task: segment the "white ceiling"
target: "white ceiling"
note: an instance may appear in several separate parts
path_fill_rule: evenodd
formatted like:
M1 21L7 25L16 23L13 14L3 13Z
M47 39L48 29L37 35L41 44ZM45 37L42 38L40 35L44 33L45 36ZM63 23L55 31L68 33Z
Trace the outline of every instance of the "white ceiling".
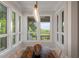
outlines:
M57 7L58 6L63 2L61 1L38 1L39 7L39 11L42 12L50 12L55 11L55 10ZM19 8L21 9L23 13L28 12L33 12L33 7L35 3L35 1L9 1L14 4Z

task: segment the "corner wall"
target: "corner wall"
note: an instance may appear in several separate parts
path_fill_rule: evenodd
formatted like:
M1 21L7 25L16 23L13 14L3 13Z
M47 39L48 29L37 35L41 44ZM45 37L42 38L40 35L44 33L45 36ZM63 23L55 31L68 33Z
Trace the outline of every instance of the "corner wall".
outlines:
M79 44L78 39L78 2L76 1L70 1L72 2L68 2L68 53L69 57L77 58L78 56L78 42Z
M65 29L64 27L64 34L65 38L64 36L64 41L65 43L63 47L60 43L57 43L56 39L57 41L56 30L56 26L57 24L56 21L57 23L56 18L56 13L54 15L54 20L55 18L54 23L54 35L55 43L56 47L60 47L63 51L65 57L69 57L72 58L70 57L77 58L78 56L78 52L79 54L78 50L79 52L78 47L79 46L78 43L79 43L78 38L78 2L76 1L70 1L66 2L63 4L65 13L64 17L65 15L64 23L65 21L64 25ZM62 9L62 5L59 9L61 10ZM58 12L58 10L55 12L59 13L61 12Z
M71 21L72 19L71 24L71 57L77 58L78 56L78 42L79 44L78 39L78 2L77 1L73 1L72 3L71 1Z

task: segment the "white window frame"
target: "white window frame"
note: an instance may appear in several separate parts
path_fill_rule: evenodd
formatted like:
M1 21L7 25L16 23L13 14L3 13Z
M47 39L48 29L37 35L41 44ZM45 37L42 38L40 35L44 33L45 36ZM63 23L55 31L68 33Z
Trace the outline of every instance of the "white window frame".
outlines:
M19 40L19 38L16 38L16 43L13 45L12 40L13 38L12 38L13 35L15 35L16 37L19 37L17 35L19 35L19 33L22 34L22 16L21 13L20 13L17 10L9 6L9 5L7 5L5 2L0 1L1 4L4 5L5 7L7 7L7 33L6 34L2 34L0 36L1 39L2 37L7 37L7 48L1 51L0 51L0 56L2 56L3 54L7 53L8 51L11 50L12 48L15 48L18 45L21 44L22 41L22 38L21 39L20 41L18 41ZM16 13L16 19L19 20L19 18L17 18L19 14L19 16L21 16L21 32L16 32L16 30L19 30L15 28L15 33L12 33L11 23L12 23L12 11ZM15 19L15 23L17 23ZM16 26L16 25L15 25ZM22 36L21 37L22 37Z
M16 27L17 29L16 25L17 15L15 10L13 8L11 11L11 24L12 22L12 14L14 11L15 15L15 32L13 32L13 28L11 27L12 39L12 46L15 47L17 42L17 40L16 35L17 37L16 32ZM13 37L15 34L15 44L13 44ZM12 24L11 25L12 27Z
M13 8L11 9L11 13L13 12L15 12L16 15L15 15L15 32L13 33L11 29L12 36L15 35L15 44L11 44L12 45L12 47L16 47L18 44L22 42L22 15L16 9L13 9ZM19 32L19 16L21 16L21 32ZM19 41L19 34L21 34L21 40ZM11 16L11 22L12 22L12 16ZM12 40L13 40L13 37ZM12 15L12 14L11 14ZM18 22L18 23L17 22Z
M53 26L52 28L53 22L52 15L39 15L42 16L49 16L50 18L50 39L48 40L41 40L40 38L40 34L38 35L39 37L39 39L35 40L28 40L28 37L27 40L26 42L51 42L53 39L53 32L52 34L53 31L52 30ZM28 16L35 16L33 15L28 15L26 16L27 18L27 28L28 26ZM40 25L37 26L39 26L38 29L39 27L38 31L40 32ZM27 36L28 34L28 28L27 30ZM39 21L39 23L40 23L40 22ZM37 33L38 33L38 32L37 31ZM38 37L37 36L37 38L38 38Z
M21 40L17 39L20 41L21 41L22 33L21 34L22 30L22 16L20 14L18 17L18 22L19 20L20 22L18 23L21 23L21 27L19 28L20 30L19 35L21 36L19 37L20 39ZM20 20L19 18L20 16L21 18Z
M7 33L6 34L2 34L1 33L0 38L7 37L7 44L7 48L1 51L0 52L1 53L2 53L6 50L7 50L9 46L8 45L9 44L8 37L9 39L8 35L9 37L8 31L9 33L8 28L8 15L7 18L7 25L6 23L7 28L5 29L7 29ZM7 16L9 13L8 12L9 10L7 6L7 5L2 2L0 2L1 4L7 8Z
M65 35L64 35L64 32L62 32L62 13L64 11L65 14L64 7L62 6L62 8L59 9L58 11L56 12L56 19L57 19L57 14L59 16L59 19L58 20L59 20L59 23L58 23L58 29L60 30L58 32L56 31L56 37L57 37L57 33L59 35L58 37L59 38L59 41L56 40L56 42L59 47L62 47L64 49L64 45L65 45ZM62 44L62 34L64 36L64 44ZM65 18L64 18L64 22L65 22ZM65 25L64 25L64 28L65 28ZM57 23L57 20L56 20ZM64 15L66 15L64 14ZM57 24L56 25L57 26ZM57 29L57 27L56 28ZM64 29L65 30L65 29Z

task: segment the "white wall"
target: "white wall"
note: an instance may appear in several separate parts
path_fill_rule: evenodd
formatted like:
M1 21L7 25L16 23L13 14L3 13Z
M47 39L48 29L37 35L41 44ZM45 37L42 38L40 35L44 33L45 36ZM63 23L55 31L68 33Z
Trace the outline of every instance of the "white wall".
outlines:
M79 53L78 50L78 2L77 1L75 2L68 2L68 56L71 57L75 57L75 58L79 57L78 54Z
M71 2L68 2L68 40L69 38L68 43L68 57L71 57Z
M78 2L71 2L71 21L72 19L71 24L71 57L78 57Z
M78 59L79 57L79 43L78 44ZM79 1L78 3L78 10L79 10ZM79 24L78 22L78 30L79 30ZM79 15L79 11L78 11L78 15ZM78 34L79 35L79 32L79 31L78 32ZM78 38L79 39L79 36L78 36ZM77 18L79 19L79 17ZM79 22L79 20L77 21ZM78 39L78 41L79 42L79 40Z

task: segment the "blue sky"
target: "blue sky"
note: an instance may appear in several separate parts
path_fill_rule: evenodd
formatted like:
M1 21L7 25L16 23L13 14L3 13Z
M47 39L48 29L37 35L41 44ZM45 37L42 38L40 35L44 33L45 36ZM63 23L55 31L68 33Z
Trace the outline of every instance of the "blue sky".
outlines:
M46 29L50 30L50 23L48 22L42 22L40 23L41 29Z

